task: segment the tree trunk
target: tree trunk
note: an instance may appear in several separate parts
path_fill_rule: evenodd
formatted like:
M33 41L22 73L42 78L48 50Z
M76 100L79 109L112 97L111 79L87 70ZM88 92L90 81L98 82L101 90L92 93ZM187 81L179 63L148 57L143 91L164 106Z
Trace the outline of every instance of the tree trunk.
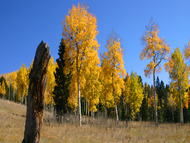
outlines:
M81 114L81 103L80 90L80 86L79 77L78 79L78 90L79 100L78 98L79 106L79 122L80 126L82 126L82 122L81 124L82 121Z
M112 80L113 94L115 107L116 119L116 121L119 121L118 114L116 101L115 96L114 86L113 77L114 76L112 72Z
M157 108L157 99L155 89L155 67L153 70L153 84L154 88L153 86L153 92L155 99L155 125L157 126L158 125L158 121Z
M114 90L113 89L114 101L115 107L116 117L116 121L120 121L119 120L118 114L116 101L115 96Z
M10 85L10 79L9 82L9 102L10 100L10 88L11 90Z
M94 120L94 108L93 111L91 112L91 116Z
M84 103L83 109L84 107L84 111L83 113L85 116L86 112L85 114L86 105L86 102L85 99L83 103Z
M78 61L79 55L79 50L77 46L75 47L77 47L77 51L76 62L76 66L77 74L77 78L78 92L78 98L79 112L79 122L80 126L82 126L81 121L82 123L81 110L81 103L80 90L80 86L79 75L80 71L79 67L78 63L79 65Z
M29 88L28 92L28 96L27 101L28 99L27 106L26 120L25 127L24 138L22 142L23 143L39 143L40 141L40 135L43 119L44 100L44 96L45 90L47 68L50 56L50 53L48 44L42 41L38 47L36 51L35 59L34 60L33 67L31 71L29 76L30 80Z
M15 94L14 96L15 92L14 94L14 88L13 90L13 100L15 103Z
M87 109L88 105L87 104L88 104L86 100L86 114L87 116Z
M89 106L90 102L88 102L88 116L90 116Z
M183 116L183 107L181 93L181 88L179 88L180 102L180 123L184 124L182 123L184 123Z
M107 101L105 101L105 117L107 120Z
M25 105L27 105L27 98L25 94Z

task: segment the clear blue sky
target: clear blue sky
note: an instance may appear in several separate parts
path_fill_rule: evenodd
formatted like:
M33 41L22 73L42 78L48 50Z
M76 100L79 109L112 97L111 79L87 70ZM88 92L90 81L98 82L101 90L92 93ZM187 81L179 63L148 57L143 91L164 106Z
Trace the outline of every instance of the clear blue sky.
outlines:
M78 0L34 0L30 1L22 0L0 0L0 74L14 71L19 69L23 62L28 68L33 60L37 45L43 40L49 44L52 56L56 59L58 58L58 48L62 35L62 23L70 8L71 10L73 4L77 4L78 2L86 4L90 7L91 12L97 17L98 23L97 22L99 33L97 37L100 46L99 53L103 53L105 49L106 41L109 35L113 30L118 33L122 43L122 47L124 50L124 56L125 68L127 72L131 73L132 70L143 77L143 81L152 84L152 77L148 78L144 77L144 69L148 61L139 61L139 54L143 47L141 39L142 36L145 31L145 27L149 22L151 17L153 17L154 21L159 24L160 33L160 37L164 36L166 41L171 46L171 52L173 52L176 47L180 47L181 52L190 39L190 0L161 0L157 1L149 0ZM160 74L156 74L166 83L170 83L169 75L164 70Z

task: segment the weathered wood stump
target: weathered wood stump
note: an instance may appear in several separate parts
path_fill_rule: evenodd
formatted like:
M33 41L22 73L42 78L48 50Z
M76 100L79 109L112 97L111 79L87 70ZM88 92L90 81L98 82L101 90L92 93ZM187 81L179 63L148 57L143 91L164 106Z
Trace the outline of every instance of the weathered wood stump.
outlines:
M31 71L29 76L30 80L28 93L27 106L26 120L25 127L24 138L22 142L23 143L39 143L40 139L40 133L42 125L43 119L44 100L44 96L46 80L47 67L49 62L50 57L50 53L48 44L42 41L39 45L36 51L35 57L32 70Z

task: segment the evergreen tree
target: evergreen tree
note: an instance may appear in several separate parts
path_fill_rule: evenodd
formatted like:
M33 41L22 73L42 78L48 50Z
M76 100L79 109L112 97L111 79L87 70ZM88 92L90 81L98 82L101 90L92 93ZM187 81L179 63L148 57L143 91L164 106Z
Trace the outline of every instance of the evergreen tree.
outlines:
M149 116L148 118L149 114L148 110L149 112L148 107L148 100L150 89L150 87L146 82L143 87L143 94L144 96L140 110L140 115L142 119L142 121L148 121L149 120Z
M59 57L56 61L57 65L56 70L55 74L54 72L56 85L54 88L53 94L56 95L52 98L54 98L55 106L57 114L61 114L66 113L71 110L70 109L67 104L68 102L69 92L68 87L70 82L71 74L65 75L64 73L65 59L64 61L63 57L65 50L65 43L64 45L63 40L62 38L59 48L58 53Z

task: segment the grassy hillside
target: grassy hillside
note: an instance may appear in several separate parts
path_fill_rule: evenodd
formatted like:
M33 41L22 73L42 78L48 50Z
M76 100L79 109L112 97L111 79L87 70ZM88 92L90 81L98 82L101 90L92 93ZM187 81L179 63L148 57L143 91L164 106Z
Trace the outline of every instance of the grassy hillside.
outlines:
M81 127L75 124L66 123L61 125L54 123L49 124L45 122L43 123L41 141L43 143L62 143L60 142L69 143L85 143L83 142L91 143L108 142L106 143L122 142L120 143L129 142L138 142L142 143L149 142L155 142L153 143L160 142L177 143L181 142L186 143L190 142L190 124L186 124L182 126L178 124L162 124L155 128L154 123L148 122L130 122L128 128L125 128L124 122L120 122L116 127L115 122L111 120L106 121L102 119L95 119L93 120L89 118L85 118L83 121L83 126ZM24 105L22 105L7 101L3 100L0 100L0 142L11 143L21 143L24 133L25 117L25 113L26 109Z

